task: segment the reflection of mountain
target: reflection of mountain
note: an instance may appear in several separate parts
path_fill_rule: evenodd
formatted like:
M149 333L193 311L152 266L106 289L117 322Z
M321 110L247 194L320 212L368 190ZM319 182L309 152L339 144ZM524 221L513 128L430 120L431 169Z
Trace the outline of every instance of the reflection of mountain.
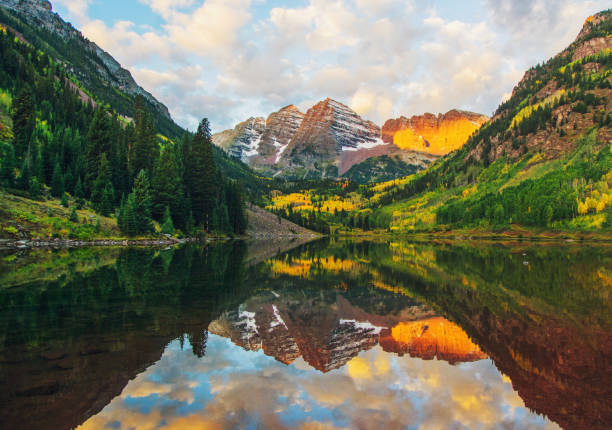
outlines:
M66 260L69 270L53 267L53 280L41 275L51 263L20 256L12 263L22 273L38 273L34 281L24 281L25 277L0 271L0 286L10 279L11 288L0 288L0 418L3 428L72 428L105 406L133 378L158 359L168 342L185 334L195 355L202 356L206 347L206 327L248 350L260 350L286 364L301 358L322 373L338 368L361 352L378 344L384 351L453 363L482 359L487 354L512 383L528 407L553 419L567 429L602 429L611 427L612 365L611 247L565 247L392 243L357 241L340 242L324 241L309 243L265 262L251 257L245 265L245 245L239 242L203 248L192 246L170 251L121 249L114 264L106 259L92 262L98 254L68 252L50 259L58 265Z
M411 356L427 359L437 358L455 364L461 362L474 361L487 358L486 354L482 352L478 346L473 343L461 327L441 317L436 317L414 322L403 322L392 328L390 332L380 338L380 343L385 351L397 353L401 355L407 353Z
M441 317L434 317L432 311L418 304L408 303L408 307L397 314L381 315L370 314L352 304L341 295L336 295L333 301L318 299L300 301L293 297L282 297L275 293L273 298L268 294L252 298L238 310L228 311L208 327L211 333L229 338L236 344L248 350L262 350L268 355L288 365L300 356L315 369L325 373L343 366L361 352L380 344L385 351L401 354L408 353L412 356L427 359L437 358L455 363L482 359L486 357L458 326ZM397 297L392 294L374 291L371 295L381 301L396 301ZM417 320L402 320L406 318L419 318Z
M394 251L395 260L403 267L404 282L410 284L412 292L458 323L495 363L499 370L509 377L527 407L547 416L566 429L612 429L612 304L609 299L612 289L609 275L612 271L612 248L519 246L511 247L454 246L395 246ZM388 270L399 266L382 263L379 268L382 276L397 276L397 272Z

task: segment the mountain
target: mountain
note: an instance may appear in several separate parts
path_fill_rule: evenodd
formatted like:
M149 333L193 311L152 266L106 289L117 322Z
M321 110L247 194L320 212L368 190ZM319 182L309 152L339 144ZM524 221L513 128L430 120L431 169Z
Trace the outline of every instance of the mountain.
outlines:
M410 118L403 117L388 120L382 128L382 140L386 143L392 143L403 149L426 152L437 155L445 155L460 148L472 134L490 119L483 115L465 111L452 110L444 114L434 115L429 113L419 116L414 116Z
M42 0L0 0L0 6L6 8L0 12L0 21L19 34L27 41L65 65L66 70L77 78L88 91L93 93L104 102L110 105L122 115L133 117L133 98L138 95L143 96L154 113L156 121L164 134L175 137L182 134L179 127L173 122L167 107L136 83L129 71L124 68L108 53L86 38L69 23L65 22L58 14L54 13L50 2Z
M265 120L261 118L251 118L232 129L215 134L212 141L232 156L238 158L264 173L291 178L347 177L364 183L399 178L424 169L439 156L461 146L473 132L486 122L487 117L479 114L454 110L442 115L425 114L421 117L402 118L387 121L382 129L371 121L366 121L346 105L329 98L313 106L304 114L292 105L272 114Z
M569 232L606 232L612 225L612 60L612 10L606 10L587 19L577 38L564 50L549 60L528 70L508 99L499 106L491 119L471 135L463 146L441 157L424 170L405 178L350 190L318 190L316 196L305 190L291 190L293 197L274 195L269 208L290 214L301 210L296 203L304 195L324 208L321 216L333 231L360 229L382 229L396 232L439 231L462 229L489 231L496 230L537 233L542 229ZM458 111L443 115L390 121L383 126L382 139L397 144L415 145L428 144L436 150L448 150L453 146L452 130L469 130L465 121L456 121ZM367 161L378 174L392 164L392 160ZM427 129L449 131L446 140L427 138ZM474 125L485 119L471 116L465 118ZM348 208L352 213L334 213L334 207ZM364 175L356 168L351 174ZM418 132L423 138L413 139Z

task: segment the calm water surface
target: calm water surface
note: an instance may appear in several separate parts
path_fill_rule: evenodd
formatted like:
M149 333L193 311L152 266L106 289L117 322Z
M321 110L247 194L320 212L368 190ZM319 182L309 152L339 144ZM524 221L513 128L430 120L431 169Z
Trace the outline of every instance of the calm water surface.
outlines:
M196 429L207 428L522 429L612 429L612 247L557 244L416 243L397 241L321 241L301 245L269 242L229 243L204 248L192 246L174 249L93 249L0 253L0 429Z

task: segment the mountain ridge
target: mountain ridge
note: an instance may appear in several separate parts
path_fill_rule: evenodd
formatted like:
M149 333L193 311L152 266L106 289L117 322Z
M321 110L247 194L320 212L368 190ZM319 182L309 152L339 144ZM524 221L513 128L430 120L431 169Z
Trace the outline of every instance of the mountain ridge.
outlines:
M393 172L382 176L375 173L368 177L366 165L357 168L361 182L368 182L374 179L395 179L424 169L439 156L461 146L473 132L488 120L485 115L454 109L444 114L435 115L428 113L386 121L383 127L362 118L348 106L328 97L314 105L303 113L293 105L287 106L267 117L252 117L230 129L213 135L213 142L232 156L267 174L292 178L343 177L351 168L373 158L369 164L393 165ZM282 133L282 141L276 136ZM274 129L269 128L274 122ZM390 164L389 159L396 160Z
M133 118L132 103L106 89L108 85L132 98L141 95L153 110L159 125L165 133L173 137L180 136L179 126L174 123L167 107L137 83L129 71L123 67L112 55L87 38L69 22L64 21L60 15L54 12L50 2L43 0L0 0L0 4L5 19L0 20L15 32L19 34L29 43L44 51L52 50L53 57L64 65L67 71L74 75L88 91L92 92L104 102L109 104L122 115ZM32 27L23 29L21 21ZM57 42L54 38L61 39Z

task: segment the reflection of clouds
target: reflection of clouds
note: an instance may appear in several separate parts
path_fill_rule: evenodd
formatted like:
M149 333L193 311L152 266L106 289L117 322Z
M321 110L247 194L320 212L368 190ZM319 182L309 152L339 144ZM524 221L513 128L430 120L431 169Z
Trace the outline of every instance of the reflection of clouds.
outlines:
M176 341L168 347L161 360L128 384L120 396L116 398L101 412L83 425L82 429L98 429L107 426L125 429L147 430L160 428L175 429L202 429L258 427L275 429L292 428L314 429L349 428L398 428L415 427L427 429L468 428L558 428L527 410L507 379L503 378L489 359L453 366L443 361L414 359L386 353L377 347L354 358L344 368L322 374L296 361L295 365L286 366L259 352L244 351L226 339L210 335L205 359L196 359L188 348L181 352Z

